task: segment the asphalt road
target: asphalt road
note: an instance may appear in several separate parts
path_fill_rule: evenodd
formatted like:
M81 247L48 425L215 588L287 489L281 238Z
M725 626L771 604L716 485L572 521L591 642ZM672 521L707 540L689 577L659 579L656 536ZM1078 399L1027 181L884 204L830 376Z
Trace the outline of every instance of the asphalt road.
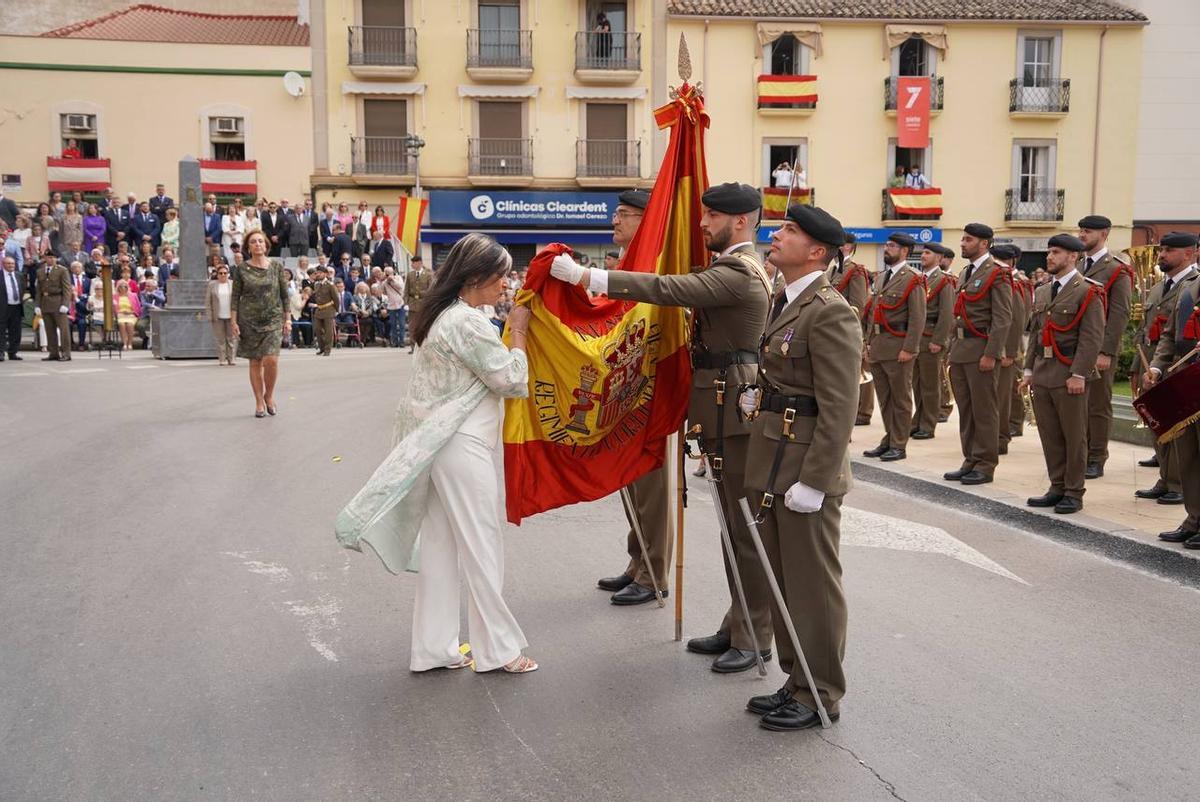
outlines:
M768 733L742 707L749 696L779 688L781 674L719 676L673 641L673 607L614 608L593 581L623 568L624 523L616 497L543 515L507 532L508 597L543 668L525 677L406 671L413 582L388 575L373 557L339 550L331 534L333 517L387 451L393 409L411 362L404 352L285 353L277 418L255 420L244 369L136 358L110 362L79 354L71 364L0 363L0 417L6 457L0 469L0 800L441 799L1183 800L1196 798L1200 775L1194 756L1200 701L1191 682L1200 654L1198 592L980 518L860 483L847 500L843 554L851 626L842 720L826 732ZM709 633L726 605L715 519L697 484L687 526L685 635Z

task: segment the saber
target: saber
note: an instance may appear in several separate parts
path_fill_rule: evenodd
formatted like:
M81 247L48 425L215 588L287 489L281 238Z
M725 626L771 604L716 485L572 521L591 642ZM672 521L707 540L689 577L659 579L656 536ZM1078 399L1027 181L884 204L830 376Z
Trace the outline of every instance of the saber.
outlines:
M831 728L831 722L821 699L802 648L789 611L780 589L759 534L757 523L745 498L740 498L739 504L763 566L778 608L787 630L809 687L816 702L817 710L823 729Z
M767 673L746 598L742 581L738 567L726 519L718 480L710 478L707 482L717 514L722 539L728 562L731 567L736 592L752 643L758 666L759 675L764 678Z
M659 608L665 607L664 597L658 585L657 578L650 561L647 548L641 528L640 518L631 498L627 487L623 487L620 492L621 499L632 527L640 546L644 564L650 576Z

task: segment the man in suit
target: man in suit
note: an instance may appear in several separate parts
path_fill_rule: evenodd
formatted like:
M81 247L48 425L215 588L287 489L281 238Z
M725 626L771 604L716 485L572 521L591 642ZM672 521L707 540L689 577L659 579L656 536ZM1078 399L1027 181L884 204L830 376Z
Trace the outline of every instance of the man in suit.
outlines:
M173 207L175 205L173 199L165 195L165 185L161 184L156 184L156 191L154 196L150 198L148 202L150 211L161 221L165 219L166 209Z
M106 260L103 249L98 246L91 251L88 259L84 264L84 274L90 279L100 277L100 272Z
M35 314L41 314L45 324L48 354L42 361L71 361L69 317L70 306L73 302L73 291L70 275L67 269L56 263L56 258L53 253L48 253L43 259L37 282L37 299Z
M2 267L0 293L0 362L6 357L19 362L22 358L18 353L20 343L26 282L13 256L4 255Z
M769 261L781 272L785 286L774 301L763 340L758 386L742 393L738 402L743 412L754 416L747 459L746 484L751 505L757 508L761 538L784 598L786 611L772 610L779 663L789 678L777 692L750 698L746 709L761 716L760 726L775 731L796 731L820 725L815 703L818 696L833 722L840 718L839 703L847 688L842 664L845 648L847 615L839 553L841 503L852 482L847 451L856 413L862 352L861 320L845 299L830 285L824 273L846 237L840 222L819 207L792 205L772 239ZM789 615L817 687L810 687L782 616Z
M130 192L127 195L126 203L124 205L127 217L131 222L137 215L139 211L139 204L135 193Z
M963 458L960 468L944 473L944 479L974 485L992 482L999 457L999 414L997 398L998 373L995 368L1005 352L1012 312L1012 288L990 256L989 249L994 233L990 227L980 223L970 223L965 226L961 242L961 254L970 262L960 275L955 307L957 336L949 355L951 384L959 410L960 439Z
M386 267L394 265L394 255L392 243L390 241L383 239L383 233L382 229L376 229L372 236L368 251L370 263L373 267Z
M325 266L317 265L315 272L315 280L309 300L315 329L319 355L329 355L336 339L335 318L338 312L341 300Z
M352 239L354 256L361 261L366 261L366 254L369 247L370 239L370 232L367 224L362 221L361 217L356 215L351 224L351 229L348 233Z
M350 236L343 232L340 222L334 221L331 229L333 233L332 239L329 250L329 257L332 264L337 265L341 263L343 254L353 256L353 244Z
M422 258L418 255L412 257L410 270L405 277L404 297L405 303L409 308L410 316L415 315L423 306L423 297L427 294L433 283L433 275L424 269ZM415 341L410 347L410 355L415 349Z
M70 316L76 331L77 341L77 350L86 350L87 321L87 302L91 287L91 280L84 272L84 265L80 262L76 261L71 264L71 280L74 297Z
M897 232L890 235L884 247L884 268L875 280L865 316L867 331L866 351L885 431L884 436L877 447L863 452L865 456L890 462L905 459L907 442L911 432L913 416L913 372L919 351L926 313L925 289L922 275L908 265L907 259L917 242L908 234Z
M320 249L336 265L336 260L333 256L333 246L336 235L340 230L339 223L336 219L334 209L327 205L318 224L318 233L320 244Z
M297 209L285 208L286 232L286 237L290 255L294 257L306 256L309 252L310 242L311 224L315 223L311 210L307 206Z
M698 438L720 492L734 554L734 566L723 551L730 604L715 634L689 640L688 651L715 656L711 666L717 673L737 673L756 665L755 642L767 660L772 636L769 584L737 502L745 495L744 478L750 430L748 422L737 414L734 388L754 383L759 359L758 346L773 294L753 241L762 205L758 188L730 182L711 187L703 194L700 225L707 249L719 255L707 268L684 275L667 276L578 266L568 255L556 256L550 274L618 299L692 308L697 322L691 356L696 373L689 402L688 427ZM751 624L747 624L737 596L733 570L742 578ZM660 588L666 585L668 564L661 565ZM640 566L635 584L648 581Z
M21 213L20 209L13 200L5 196L4 192L0 189L0 221L2 221L11 229L15 227L16 221L16 217Z
M938 421L946 353L954 321L955 284L953 277L941 269L942 256L953 256L953 251L936 242L924 245L921 255L921 265L925 276L926 312L919 355L917 359L913 377L914 413L912 439L920 440L933 439Z
M169 293L168 284L173 277L177 277L179 273L179 261L174 249L167 247L162 250L162 262L159 266L156 272L158 289L162 292L165 298Z
M342 279L334 279L334 285L336 292L336 322L343 324L355 323L356 315L352 308L353 293L347 289L347 285Z
M1103 286L1106 319L1104 343L1097 361L1097 376L1089 379L1087 392L1088 442L1087 479L1098 479L1104 475L1104 467L1108 457L1108 443L1113 417L1111 398L1121 340L1130 316L1133 290L1136 279L1130 266L1118 260L1107 248L1107 241L1111 228L1111 221L1103 215L1089 215L1079 220L1079 237L1087 248L1082 270L1084 277L1097 281Z
M128 207L114 203L105 210L104 215L107 227L105 235L105 239L109 254L115 254L120 243L127 241L129 234L129 228L131 219L128 212Z
M148 201L142 201L139 206L136 216L132 220L130 226L132 243L131 247L137 249L144 242L150 242L156 252L161 242L161 234L162 226L161 219L152 213Z
M275 202L271 201L268 205L267 209L260 214L260 221L264 235L266 235L269 245L268 256L277 257L281 255L283 245L287 237L288 222L285 214L281 212Z
M1032 312L1032 331L1037 344L1027 350L1021 386L1032 389L1032 400L1050 481L1050 489L1040 497L1028 498L1027 505L1034 507L1052 507L1058 514L1072 514L1082 509L1087 455L1086 379L1093 373L1101 347L1105 328L1101 285L1082 276L1075 267L1086 245L1078 238L1064 233L1049 238L1046 268L1053 280L1036 291Z
M213 202L207 201L204 206L203 219L203 223L205 235L205 242L207 245L220 244L222 236L221 215Z

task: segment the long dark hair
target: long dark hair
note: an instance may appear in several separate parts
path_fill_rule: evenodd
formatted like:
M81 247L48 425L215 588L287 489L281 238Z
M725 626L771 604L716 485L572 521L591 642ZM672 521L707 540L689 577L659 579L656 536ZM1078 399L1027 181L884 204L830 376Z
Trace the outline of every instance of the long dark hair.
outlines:
M433 323L442 312L454 304L464 289L476 287L499 276L506 275L511 268L512 262L511 254L491 237L476 232L462 238L453 246L444 263L438 270L431 290L423 299L423 306L412 318L412 336L415 343L422 346Z

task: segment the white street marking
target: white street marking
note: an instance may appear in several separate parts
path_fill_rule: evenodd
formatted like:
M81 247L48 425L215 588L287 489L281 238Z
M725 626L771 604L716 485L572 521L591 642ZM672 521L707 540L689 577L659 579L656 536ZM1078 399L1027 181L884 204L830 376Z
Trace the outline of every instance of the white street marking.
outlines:
M337 614L341 612L341 605L335 598L323 593L315 604L306 604L296 601L285 601L284 603L289 611L301 620L310 646L329 661L338 662L338 656L322 639L325 633L330 632L336 633L338 626Z

